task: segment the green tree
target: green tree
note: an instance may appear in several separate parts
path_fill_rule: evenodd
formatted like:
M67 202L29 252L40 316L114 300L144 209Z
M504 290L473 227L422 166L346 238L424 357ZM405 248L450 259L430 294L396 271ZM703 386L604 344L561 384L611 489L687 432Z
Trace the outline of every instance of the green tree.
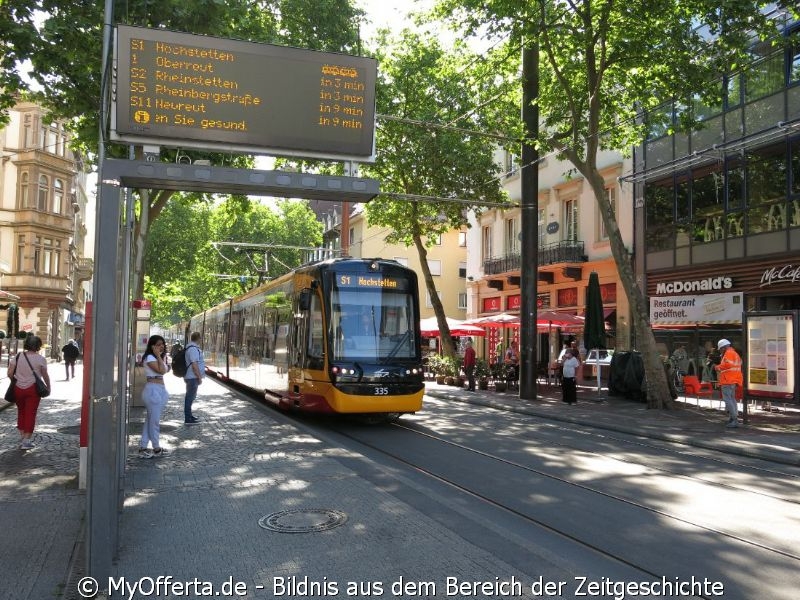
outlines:
M746 0L721 3L717 0L650 0L646 2L624 2L617 0L538 0L522 3L505 0L439 0L437 15L447 15L473 33L479 29L491 35L505 36L519 44L537 40L540 81L537 101L540 112L540 136L534 141L542 152L552 152L569 161L591 186L602 215L622 284L630 302L638 345L644 356L649 407L663 408L673 405L666 379L648 320L649 312L643 292L638 283L604 189L604 181L597 168L598 153L605 148L625 153L642 140L645 132L638 111L652 109L670 98L686 99L697 97L712 106L722 94L721 75L747 60L747 50L755 34L764 39L775 35L775 27L758 10L765 2Z
M50 112L51 118L69 119L75 138L75 145L87 155L96 156L99 146L103 24L105 20L103 0L76 0L72 2L57 0L11 0L0 7L0 31L9 33L0 44L5 53L0 59L0 81L12 94L23 85L13 68L21 61L30 59L33 66L31 76L39 90L37 98ZM155 3L144 0L115 1L114 22L143 26L303 47L329 51L352 51L357 45L357 20L363 13L352 6L350 0L212 0L163 0ZM149 230L176 192L167 190L136 189L138 205L134 227L134 295L140 297L143 291L145 244ZM217 153L183 152L193 159L204 158L216 165L243 167L252 165L248 157ZM106 144L108 156L127 157L129 150L126 146ZM46 17L38 31L34 25L33 11L41 11ZM175 150L161 150L162 161L175 161ZM0 110L12 100L4 95L0 100ZM142 158L141 148L137 148L137 157Z
M242 203L242 198L232 197L213 208L192 198L190 194L176 194L151 229L146 248L145 261L148 266L148 274L145 279L145 296L153 302L153 320L165 325L185 320L207 308L250 289L256 282L279 276L304 262L305 256L301 251L279 246L271 250L255 249L248 259L247 244L283 246L318 246L322 236L322 226L304 201L280 200L274 209L257 202ZM214 249L212 243L222 241L241 243L238 253L232 245ZM223 278L219 275L232 275L232 279Z
M499 167L493 159L492 146L484 136L466 133L466 127L474 127L476 131L485 126L485 120L479 111L480 95L475 83L482 80L483 61L478 61L460 44L451 52L445 51L434 38L405 31L392 43L385 35L380 41L379 59L381 64L377 94L378 113L386 116L377 133L377 145L380 150L375 163L364 170L381 181L382 195L367 204L366 213L369 224L392 229L385 241L415 247L419 255L422 272L438 322L445 355L455 356L455 349L445 318L445 313L426 259L427 249L441 233L468 225L467 214L470 208L480 215L482 205L506 201L498 180ZM433 128L424 124L458 122L461 128ZM454 201L423 199L450 199Z

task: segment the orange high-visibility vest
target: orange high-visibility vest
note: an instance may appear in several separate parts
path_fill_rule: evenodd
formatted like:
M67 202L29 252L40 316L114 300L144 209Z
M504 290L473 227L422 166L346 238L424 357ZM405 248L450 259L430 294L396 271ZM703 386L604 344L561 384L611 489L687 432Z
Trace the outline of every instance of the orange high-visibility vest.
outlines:
M739 355L732 347L728 347L722 358L720 363L717 367L719 374L719 385L725 385L736 384L743 385L742 365L742 361Z

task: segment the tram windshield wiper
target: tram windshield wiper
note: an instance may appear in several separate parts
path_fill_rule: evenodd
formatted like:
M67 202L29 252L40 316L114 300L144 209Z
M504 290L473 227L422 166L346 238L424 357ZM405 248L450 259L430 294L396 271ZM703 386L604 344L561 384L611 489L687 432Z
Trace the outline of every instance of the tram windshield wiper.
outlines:
M381 360L380 359L380 364L385 364L397 354L402 347L410 338L411 330L407 329L402 335L400 339L397 342L392 348L390 352Z

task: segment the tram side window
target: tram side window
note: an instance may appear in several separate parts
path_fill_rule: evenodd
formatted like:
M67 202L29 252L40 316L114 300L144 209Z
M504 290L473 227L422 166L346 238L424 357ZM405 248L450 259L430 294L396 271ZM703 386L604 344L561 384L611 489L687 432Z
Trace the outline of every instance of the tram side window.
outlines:
M306 364L309 369L320 369L324 368L324 351L323 318L319 296L315 294L311 299L311 306L308 315L308 324L309 330L307 334L307 359Z

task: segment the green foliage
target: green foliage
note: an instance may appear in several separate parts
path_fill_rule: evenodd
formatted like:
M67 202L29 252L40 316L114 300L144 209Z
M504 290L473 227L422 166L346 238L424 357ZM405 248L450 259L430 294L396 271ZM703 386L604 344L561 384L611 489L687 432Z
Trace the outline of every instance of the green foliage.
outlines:
M496 123L485 117L496 113L481 110L482 62L462 45L449 52L443 49L435 38L406 31L392 40L385 31L379 42L378 58L381 65L377 90L377 112L386 116L377 131L377 145L380 149L375 163L363 169L365 174L381 181L382 194L367 205L366 214L369 225L389 228L386 242L417 247L425 283L437 316L444 317L444 312L432 277L427 269L426 248L442 233L468 226L467 214L470 209L479 215L484 205L504 202L506 197L499 183L499 168L493 158L493 143L482 135L471 135L469 131L494 131ZM449 356L455 353L452 339L446 329L442 333L442 352ZM449 124L459 127L437 127L438 124ZM419 199L397 197L397 195L414 196Z
M444 356L442 359L443 366L442 367L443 374L447 377L456 377L460 374L461 366L462 361L460 357L456 356Z
M317 246L321 243L321 225L305 202L282 200L274 209L257 202L242 202L241 198L232 197L214 207L193 201L188 195L175 194L152 227L145 251L145 268L148 274L144 284L144 296L153 302L152 321L167 324L185 320L205 309L249 289L261 281L277 277L301 264L305 258L301 251L292 249L252 250L250 254L244 250L246 244ZM231 246L214 248L212 243L222 241L239 242L243 248L238 252ZM217 275L246 276L243 284L238 278L224 279Z
M480 79L474 57L464 47L452 52L445 51L435 39L404 31L398 39L382 38L379 56L381 63L377 93L378 113L410 121L385 120L377 132L377 145L381 150L374 165L365 168L365 172L381 181L384 194L366 205L369 224L389 227L393 232L386 238L389 243L415 244L415 239L434 239L437 235L467 225L467 209L473 208L478 214L486 203L499 203L506 200L497 177L499 170L492 153L492 146L484 136L467 134L458 130L425 126L431 124L453 123L462 128L473 128L478 131L487 124L478 115L479 90L475 85ZM419 202L391 198L391 193L464 200L460 202L433 201Z
M474 373L475 377L479 379L482 378L488 378L491 374L488 362L485 359L479 358L476 361Z

